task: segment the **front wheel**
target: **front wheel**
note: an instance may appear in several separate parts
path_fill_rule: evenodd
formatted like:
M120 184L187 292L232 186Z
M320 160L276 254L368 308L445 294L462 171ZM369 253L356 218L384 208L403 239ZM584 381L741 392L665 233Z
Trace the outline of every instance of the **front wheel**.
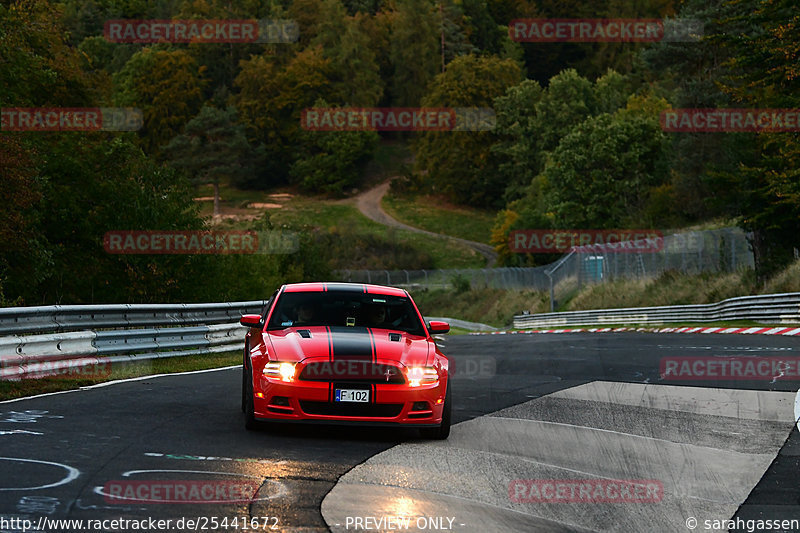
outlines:
M432 428L423 428L419 430L422 437L427 439L442 440L447 439L450 433L452 407L451 402L451 396L449 380L448 379L442 416L442 421L440 425Z
M254 430L258 429L258 423L255 418L252 378L246 367L243 372L244 375L243 392L245 396L243 399L245 415L245 426L247 430Z
M243 363L242 376L241 401L241 411L245 414L247 407L247 379L248 373L247 369L246 364Z

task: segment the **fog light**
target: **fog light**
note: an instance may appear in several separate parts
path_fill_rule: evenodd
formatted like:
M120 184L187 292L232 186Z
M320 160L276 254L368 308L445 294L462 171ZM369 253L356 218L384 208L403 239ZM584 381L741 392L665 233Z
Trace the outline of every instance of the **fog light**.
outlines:
M427 402L423 401L417 401L419 402L414 402L414 403L411 410L414 411L423 411L428 410L428 406Z
M283 406L288 407L290 406L288 397L284 397L276 396L272 398L272 404L278 406Z

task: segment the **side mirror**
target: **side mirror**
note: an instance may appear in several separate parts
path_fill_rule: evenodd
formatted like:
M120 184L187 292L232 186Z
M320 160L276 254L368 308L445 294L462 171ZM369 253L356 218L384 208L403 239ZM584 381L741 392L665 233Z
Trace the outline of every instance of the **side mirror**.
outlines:
M442 321L432 321L428 324L428 328L431 334L435 334L439 333L442 334L450 332L450 327L449 323Z
M259 328L262 326L261 322L262 318L261 315L254 314L252 315L243 315L240 320L240 324L247 327L252 328Z

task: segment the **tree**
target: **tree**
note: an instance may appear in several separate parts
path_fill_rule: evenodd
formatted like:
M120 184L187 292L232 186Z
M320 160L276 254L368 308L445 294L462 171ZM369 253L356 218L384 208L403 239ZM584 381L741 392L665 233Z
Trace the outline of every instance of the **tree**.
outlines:
M236 122L237 114L235 108L231 107L224 111L205 105L198 115L186 124L184 132L172 139L164 150L172 166L184 170L195 183L212 183L214 188L214 216L219 216L219 184L221 180L228 179L234 182L256 172L259 160L264 156L263 147L255 150L248 144L243 127Z
M440 28L438 11L430 0L402 0L397 5L396 12L392 18L390 59L394 69L392 80L392 105L401 107L418 106L429 84L441 69L440 48Z
M340 195L349 188L357 185L361 178L364 164L370 159L378 143L379 137L377 133L369 131L335 131L331 132L315 131L302 131L298 137L298 146L290 173L292 180L308 192ZM320 100L315 103L315 107L328 107L327 101Z
M566 69L550 79L547 90L542 97L536 104L536 113L539 131L539 149L545 151L553 150L558 144L561 138L573 127L595 113L597 109L597 98L591 82L577 73L575 69Z
M17 107L54 105L79 107L88 105L95 95L93 79L81 70L81 55L66 42L63 30L59 25L61 11L46 1L30 0L7 5L0 4L0 34L2 41L0 48L0 107L13 106Z
M655 42L641 52L647 77L656 92L666 96L674 108L722 108L735 107L733 101L721 88L727 74L724 65L731 53L718 43L715 34L732 31L738 35L747 31L744 27L723 28L724 20L729 18L723 5L724 0L689 0L682 8L680 18L704 20L704 36L699 42ZM736 217L735 199L724 193L725 187L714 176L734 172L740 160L750 158L755 148L750 134L681 132L671 134L670 166L672 171L669 187L678 216L677 224L698 221L713 217Z
M417 169L427 171L427 181L439 191L447 195L456 202L487 207L499 204L505 184L500 182L491 162L491 147L497 135L490 131L437 131L420 133L414 145ZM504 94L508 88L521 82L521 70L516 62L491 56L466 55L455 58L444 73L437 76L423 102L424 107L477 108L487 108L491 106L495 98Z
M383 82L380 77L380 71L375 52L370 48L370 38L362 29L362 20L367 16L360 14L347 18L339 0L327 0L321 5L322 19L318 25L318 34L311 40L311 45L321 47L323 56L330 61L330 74L333 93L332 102L355 106L374 107L383 95Z
M37 153L35 149L26 145L19 136L11 133L0 133L0 192L4 201L0 204L0 303L4 302L3 287L17 297L20 293L22 287L28 285L35 286L46 277L50 256L46 239L42 235L39 224L40 220L38 209L42 196L42 184L38 174Z
M632 113L602 114L585 120L562 139L548 161L543 172L548 184L548 197L557 227L588 228L615 228L654 222L641 220L652 187L662 184L666 177L666 137L655 117Z
M148 154L157 154L162 146L169 142L198 111L202 107L205 86L204 67L198 65L188 52L182 49L166 50L155 47L146 47L132 56L120 72L113 75L116 89L115 100L116 105L135 107L142 109L145 126L139 131L144 148Z
M264 180L260 185L288 183L289 179L289 170L293 162L294 148L301 130L300 122L302 110L313 106L318 99L330 99L333 93L330 60L324 58L320 47L310 47L295 55L285 66L277 65L269 55L255 56L241 64L241 70L234 83L239 90L233 100L240 113L243 122L248 128L248 137L252 140L263 144L268 148Z
M742 0L725 2L727 16L720 31L712 37L730 56L724 65L727 74L720 83L723 89L736 104L744 107L797 109L800 105L800 31L800 18L794 3L784 0ZM736 190L737 194L732 204L743 217L742 226L753 233L752 244L759 279L763 280L794 259L794 250L800 247L800 140L798 132L766 132L748 135L756 148L749 160L743 158L735 171L720 173L726 190Z
M531 179L541 171L543 160L539 147L539 125L535 114L536 104L542 99L543 91L537 81L525 80L520 84L508 89L504 95L495 99L493 106L496 112L497 120L496 132L500 137L491 149L497 161L497 170L500 181L506 183L504 197L508 201L521 197L525 188L531 183Z

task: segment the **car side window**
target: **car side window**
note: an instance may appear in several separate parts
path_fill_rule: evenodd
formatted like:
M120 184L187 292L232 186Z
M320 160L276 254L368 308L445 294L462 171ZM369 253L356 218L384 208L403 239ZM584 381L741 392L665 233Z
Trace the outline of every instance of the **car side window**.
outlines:
M275 301L278 291L276 290L271 296L263 308L261 313L262 319L262 324L266 321L268 314Z

